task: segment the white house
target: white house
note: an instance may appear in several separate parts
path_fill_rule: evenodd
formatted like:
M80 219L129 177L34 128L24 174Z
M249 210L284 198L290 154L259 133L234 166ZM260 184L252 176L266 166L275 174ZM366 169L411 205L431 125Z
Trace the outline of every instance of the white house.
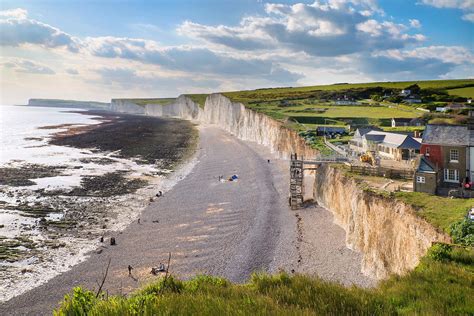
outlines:
M334 101L336 105L358 105L359 103L352 98L350 98L345 95L344 96L343 98L338 98Z
M362 130L356 132L354 136L349 143L349 148L353 151L359 153L364 153L369 151L373 151L382 158L390 159L399 161L404 160L410 160L415 159L420 150L421 144L421 139L415 138L408 135L372 130L370 131Z

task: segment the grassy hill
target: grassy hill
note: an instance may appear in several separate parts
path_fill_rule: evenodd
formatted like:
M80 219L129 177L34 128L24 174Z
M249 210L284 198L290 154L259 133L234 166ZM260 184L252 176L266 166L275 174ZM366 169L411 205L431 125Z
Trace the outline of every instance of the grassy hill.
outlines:
M474 79L465 79L463 80L445 80L394 82L383 82L348 84L340 84L300 87L295 87L251 90L243 91L227 92L223 94L236 102L240 102L257 111L265 113L277 119L283 119L287 117L294 118L297 122L301 116L308 117L339 118L361 118L372 119L418 117L425 113L416 109L421 105L411 106L396 105L389 102L376 102L370 99L375 93L379 95L393 93L416 84L423 90L434 93L453 95L460 92L464 98L474 87ZM355 96L359 100L360 106L336 106L329 100L345 95ZM374 125L384 125L381 120ZM313 122L319 122L316 118Z

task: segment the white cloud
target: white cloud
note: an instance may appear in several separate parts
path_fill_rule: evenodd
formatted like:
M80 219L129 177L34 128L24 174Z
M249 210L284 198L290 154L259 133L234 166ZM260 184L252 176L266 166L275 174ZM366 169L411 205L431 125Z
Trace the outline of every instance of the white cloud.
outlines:
M52 69L40 63L25 59L21 58L7 58L1 60L0 64L5 68L11 69L15 71L20 73L39 74L45 74L50 75L56 73Z
M409 22L410 22L410 26L413 28L420 28L421 26L421 24L419 20L415 19L410 19Z
M8 18L25 19L27 16L27 10L19 8L15 8L17 9L13 9L0 11L0 18Z
M361 59L361 63L366 71L370 73L375 77L386 79L394 78L399 79L419 79L440 78L449 77L449 73L462 66L465 77L472 77L474 74L474 57L473 53L464 47L456 46L429 46L427 47L421 47L410 50L392 50L375 53L368 57Z
M71 75L78 75L79 73L79 71L77 69L69 68L65 70L65 72Z
M469 14L464 14L462 17L463 20L467 21L472 22L474 23L474 13L467 13Z
M474 9L474 0L421 0L422 4L433 6L437 8L455 8L459 9L468 10Z
M42 23L32 19L27 19L27 11L22 9L16 9L12 10L0 11L0 27L2 34L0 38L0 45L5 46L17 46L25 44L35 44L50 48L57 47L66 47L72 51L77 50L77 48L72 37L68 34L63 32L58 29L47 24Z
M442 8L459 9L465 12L462 17L463 20L474 23L474 0L422 0L423 4L432 6L438 8Z

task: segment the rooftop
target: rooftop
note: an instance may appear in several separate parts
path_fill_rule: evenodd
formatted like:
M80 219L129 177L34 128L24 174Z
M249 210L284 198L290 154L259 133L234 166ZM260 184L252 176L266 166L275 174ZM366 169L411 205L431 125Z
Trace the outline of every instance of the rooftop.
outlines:
M423 134L422 143L427 144L447 145L456 146L467 146L470 144L474 144L474 139L470 137L470 132L466 126L460 125L440 125L428 124L425 129Z
M420 141L408 135L387 132L377 131L371 131L363 136L368 140L379 142L384 145L390 147L404 149L419 149L421 145Z

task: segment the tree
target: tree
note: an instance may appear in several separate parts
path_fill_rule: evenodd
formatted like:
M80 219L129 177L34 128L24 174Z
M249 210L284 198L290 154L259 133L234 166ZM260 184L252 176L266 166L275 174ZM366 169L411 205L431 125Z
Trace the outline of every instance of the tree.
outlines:
M406 90L410 90L412 94L419 94L421 90L421 88L416 84L414 84L409 86L408 87L404 89Z

